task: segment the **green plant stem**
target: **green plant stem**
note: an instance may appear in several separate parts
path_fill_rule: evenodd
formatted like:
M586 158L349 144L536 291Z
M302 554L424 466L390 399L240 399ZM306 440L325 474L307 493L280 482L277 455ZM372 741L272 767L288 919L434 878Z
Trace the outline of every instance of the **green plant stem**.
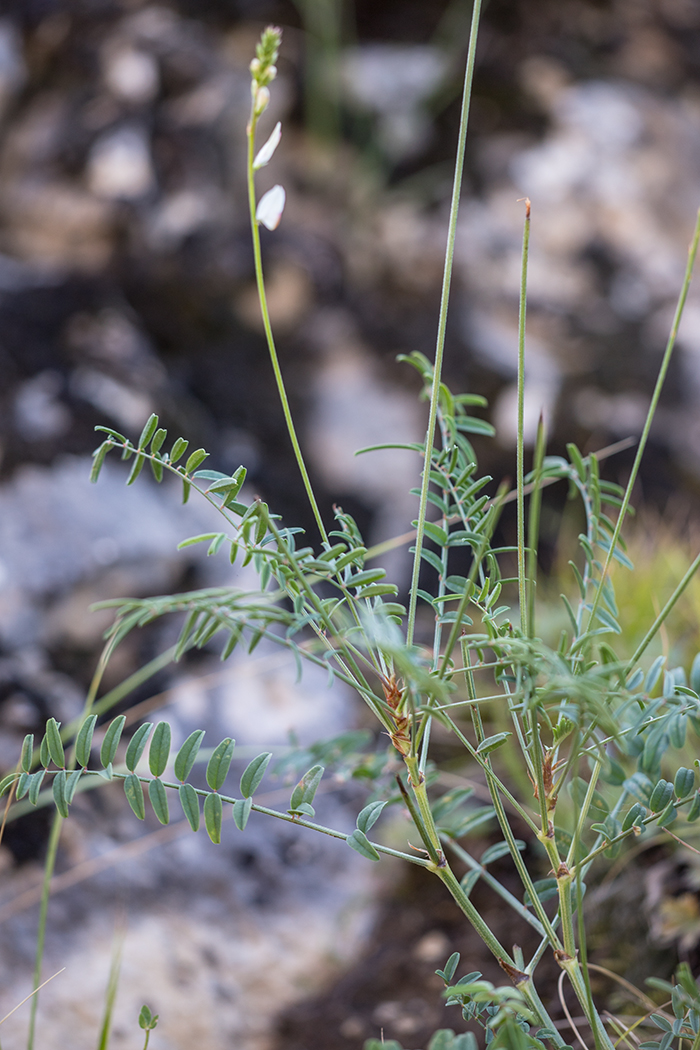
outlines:
M554 949L561 949L562 945L551 923L537 894L530 874L519 850L500 796L498 779L493 770L490 758L487 755L484 761L491 775L486 778L492 801L501 830L508 845L512 859L523 885L529 896L534 910L544 931ZM479 709L472 706L471 713L476 736L479 743L485 737Z
M700 566L700 553L693 562L661 611L626 666L625 673L628 674L642 655L675 605L686 589L692 578Z
M539 1021L540 1025L556 1032L554 1024L536 992L532 975L520 971L515 962L509 955L494 935L466 894L451 869L447 866L435 872L449 891L453 898L502 967L509 975L515 986L522 992ZM565 1046L563 1038L557 1034L552 1041L558 1046Z
M693 237L690 244L684 279L678 300L671 329L637 451L609 547L591 609L588 625L593 625L603 589L617 545L630 502L632 493L666 376L675 344L691 281L700 238L700 208L697 215Z
M524 490L524 408L526 307L531 205L530 200L526 198L525 203L526 208L522 247L518 334L517 411L516 487L517 495L517 540L518 582L520 613L520 624L523 637L528 637L528 607L525 574L525 529Z
M535 929L540 936L547 936L541 924L534 914L526 907L512 894L481 864L457 843L445 837L443 841L448 848L468 866L471 870L479 872L481 879L489 885L521 918Z
M407 625L407 645L412 645L414 635L421 559L430 482L432 452L439 399L442 368L458 214L461 190L475 59L481 6L481 0L474 0L461 110L460 122L443 277L428 423L425 442L425 452L417 526Z
M528 637L531 641L535 635L535 613L537 554L539 542L539 530L541 503L541 473L546 447L546 432L543 418L540 414L537 431L535 450L533 487L530 502L528 526L527 584L528 594L527 600L528 606L527 624L528 628Z
M53 875L63 819L57 811L54 816L47 849L44 871L37 938L33 987L35 992L32 1000L28 1040L28 1050L33 1050L35 1037L36 1019L39 998L38 993L41 981L41 973L45 940L51 880ZM77 721L78 728L91 711L110 656L116 644L116 636L106 642L91 680L84 704L82 714ZM68 768L74 768L75 760L73 751Z
M45 941L51 880L53 875L63 819L56 811L53 820L47 848L47 854L44 866L44 871L36 945L35 964L33 980L33 988L37 993L41 983L41 973ZM27 1050L34 1050L38 1001L38 994L34 994L31 1002Z
M276 349L268 308L263 272L259 225L256 215L256 201L254 171L253 167L254 157L255 134L257 122L253 106L247 131L248 141L247 180L250 218L256 280L264 330L273 371L288 432L310 505L323 542L328 544L328 538L313 490L294 424Z

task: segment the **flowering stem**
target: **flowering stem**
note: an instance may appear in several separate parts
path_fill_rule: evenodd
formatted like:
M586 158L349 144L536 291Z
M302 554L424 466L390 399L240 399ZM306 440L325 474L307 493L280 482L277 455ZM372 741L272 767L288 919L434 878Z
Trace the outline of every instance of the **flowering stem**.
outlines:
M273 335L267 302L263 271L259 227L259 223L256 217L256 201L253 163L255 134L258 118L255 112L255 102L253 102L250 121L247 128L248 144L247 177L250 218L256 279L264 330L271 362L288 432L307 495L323 542L328 544L328 537L313 490L297 435L291 412L284 382L280 367Z

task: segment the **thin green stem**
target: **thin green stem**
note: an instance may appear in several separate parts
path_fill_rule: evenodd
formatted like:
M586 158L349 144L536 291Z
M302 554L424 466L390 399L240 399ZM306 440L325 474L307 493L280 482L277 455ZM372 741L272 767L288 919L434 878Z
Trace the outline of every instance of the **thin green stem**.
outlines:
M54 817L48 842L42 887L39 921L37 935L33 986L37 993L41 983L41 974L45 942L50 888L52 879L63 820L57 811ZM35 1041L36 1021L39 996L35 994L31 1002L27 1050L33 1050Z
M474 67L481 7L481 0L474 0L469 44L463 92L460 122L443 277L428 423L425 442L425 451L416 535L407 625L407 645L411 645L413 641L418 595L418 586L431 471L431 454L435 431L440 389L449 299L464 162Z
M700 566L700 553L693 562L652 625L630 660L627 665L625 672L627 674L631 671L657 633L659 629L670 613L675 605L686 589L695 573Z
M512 894L481 864L453 840L444 838L445 845L473 871L479 871L481 879L489 885L521 918L535 929L542 936L546 935L542 925L532 912L526 907Z
M255 274L264 330L273 371L288 432L310 505L323 542L328 544L328 538L313 490L295 427L277 354L268 308L262 262L259 225L256 215L256 201L254 171L253 167L255 135L257 120L253 106L247 131L248 137L248 150L247 173L249 207L254 256Z
M546 445L546 432L543 418L540 414L537 431L537 436L535 449L533 489L530 501L528 527L528 563L527 567L528 609L527 623L528 629L528 637L532 640L535 635L535 606L537 575L537 556L539 540L539 530L541 503L541 473Z
M620 534L628 509L632 493L666 376L668 370L691 281L700 238L700 210L699 208L693 236L689 248L684 280L679 296L670 333L633 465L604 564L600 579L591 608L589 624L593 624L603 591L603 586L608 575L611 562L619 540Z
M518 580L521 631L524 638L528 636L528 609L525 572L524 448L524 408L526 307L531 205L530 200L525 198L526 209L522 247L521 275L519 304L517 398L518 402L517 419L516 489L517 493L517 540Z

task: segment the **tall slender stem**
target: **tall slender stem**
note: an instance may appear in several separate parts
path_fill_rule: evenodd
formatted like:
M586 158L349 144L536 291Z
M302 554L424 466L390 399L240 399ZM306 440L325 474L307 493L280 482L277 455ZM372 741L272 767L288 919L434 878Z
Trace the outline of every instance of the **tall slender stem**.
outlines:
M591 608L589 623L593 624L613 556L616 549L623 523L627 513L634 485L656 411L674 348L691 281L700 238L700 209L698 209L695 228L688 252L688 257L683 284L679 296L669 337L633 465L604 564L600 579Z
M475 58L481 7L481 0L474 0L469 44L463 92L457 152L454 175L442 287L428 423L425 442L425 451L417 526L407 626L407 644L411 645L413 640L418 594L418 589L431 468L431 455L435 431L441 379L457 223L462 181Z
M519 309L518 340L517 406L517 446L516 469L517 509L517 545L518 581L521 631L524 637L528 637L528 606L525 573L525 528L524 491L524 395L525 373L525 341L527 278L529 248L531 201L525 197L526 210L523 235Z
M38 929L37 935L33 986L37 993L41 983L41 974L45 941L50 890L63 820L60 814L56 811L53 821L49 838L43 878ZM36 1023L39 995L35 994L31 1002L27 1050L33 1050L35 1041Z
M279 362L271 324L265 288L260 238L259 225L256 215L256 202L254 172L254 147L257 119L253 105L247 131L248 139L247 181L251 229L253 245L255 273L264 331L274 375L288 432L310 505L323 542L328 544L328 538L310 480L294 423Z

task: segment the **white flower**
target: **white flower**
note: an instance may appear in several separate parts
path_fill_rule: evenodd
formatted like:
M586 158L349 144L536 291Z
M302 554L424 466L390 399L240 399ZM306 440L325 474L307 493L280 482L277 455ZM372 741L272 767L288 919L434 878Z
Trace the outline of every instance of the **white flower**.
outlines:
M278 122L275 127L269 138L256 155L253 165L253 169L256 170L268 164L274 153L281 139L281 122Z
M276 185L262 196L258 204L256 212L256 220L261 223L269 230L275 230L279 224L285 206L286 194L284 188L280 185Z

